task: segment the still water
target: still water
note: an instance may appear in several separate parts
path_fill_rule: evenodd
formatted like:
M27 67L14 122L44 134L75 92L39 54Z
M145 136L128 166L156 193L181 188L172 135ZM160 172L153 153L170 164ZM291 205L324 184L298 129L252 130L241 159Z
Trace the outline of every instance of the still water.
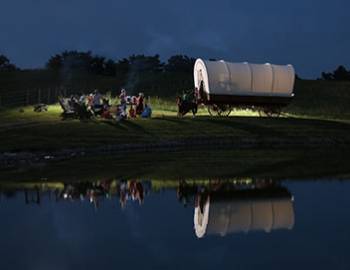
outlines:
M109 180L87 183L1 183L0 213L1 221L0 269L207 269L350 269L350 181L324 180L273 181L264 179L233 179L229 180L173 181L139 180Z

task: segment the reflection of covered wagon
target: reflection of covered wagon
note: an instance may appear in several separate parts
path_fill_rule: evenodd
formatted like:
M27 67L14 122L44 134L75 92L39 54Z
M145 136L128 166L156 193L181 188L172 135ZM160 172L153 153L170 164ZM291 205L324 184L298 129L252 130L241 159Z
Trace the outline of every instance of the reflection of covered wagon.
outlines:
M294 225L294 212L292 196L264 198L259 197L243 198L225 198L209 195L201 206L197 205L194 215L194 226L196 235L200 238L206 235L217 234L223 236L233 233L256 231L262 231L269 232L278 229L292 229Z
M293 66L289 65L284 66L268 64L232 63L222 61L206 61L198 58L194 67L194 78L195 86L199 94L198 102L208 106L210 114L216 113L220 115L228 115L234 107L238 107L253 108L268 115L279 114L282 108L290 103L293 96L293 92L295 77L295 72Z

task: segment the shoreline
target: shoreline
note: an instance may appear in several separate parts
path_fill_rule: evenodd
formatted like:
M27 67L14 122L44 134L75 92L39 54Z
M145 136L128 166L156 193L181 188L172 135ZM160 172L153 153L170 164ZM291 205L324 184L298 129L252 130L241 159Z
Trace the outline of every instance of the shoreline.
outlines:
M28 167L38 165L45 165L51 163L87 157L102 158L106 156L122 154L143 153L173 152L184 151L202 151L225 150L250 150L255 151L274 150L321 151L350 152L350 140L346 138L340 139L318 137L314 138L293 137L285 138L264 138L259 137L253 138L232 137L220 138L191 138L179 140L165 140L156 142L140 143L106 144L102 146L71 148L65 148L58 150L21 151L7 152L0 153L0 170L7 169L15 169L21 167Z

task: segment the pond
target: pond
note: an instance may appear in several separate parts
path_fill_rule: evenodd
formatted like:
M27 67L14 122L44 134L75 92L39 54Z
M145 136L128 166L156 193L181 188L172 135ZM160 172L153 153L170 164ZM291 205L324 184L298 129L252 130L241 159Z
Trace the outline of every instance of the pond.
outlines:
M195 269L212 269L216 267L227 269L349 269L350 263L348 246L350 239L350 181L331 179L313 180L307 179L275 181L270 179L244 178L233 178L227 179L214 179L169 181L146 179L104 180L92 182L14 182L1 184L0 214L1 218L1 254L0 269Z

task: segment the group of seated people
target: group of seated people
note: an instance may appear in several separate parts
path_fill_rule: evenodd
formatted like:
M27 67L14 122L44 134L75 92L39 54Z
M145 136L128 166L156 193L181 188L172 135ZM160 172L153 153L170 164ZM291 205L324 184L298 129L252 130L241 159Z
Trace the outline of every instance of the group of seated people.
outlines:
M70 96L72 97L67 100L69 107L73 110L79 110L79 108L83 108L85 110L90 112L94 115L102 118L109 119L116 119L117 121L124 120L128 118L135 118L138 116L144 118L150 118L152 114L152 110L150 106L145 102L144 94L140 93L136 96L127 96L125 89L122 89L119 98L119 104L115 105L111 105L109 99L101 94L97 89L92 93L88 95L83 94Z
M135 118L139 116L143 118L150 118L152 114L152 110L150 106L145 102L145 98L143 93L140 93L136 96L128 96L125 89L122 89L120 94L119 96L120 104L119 106L122 116L131 118ZM128 111L128 107L129 105L129 109Z

